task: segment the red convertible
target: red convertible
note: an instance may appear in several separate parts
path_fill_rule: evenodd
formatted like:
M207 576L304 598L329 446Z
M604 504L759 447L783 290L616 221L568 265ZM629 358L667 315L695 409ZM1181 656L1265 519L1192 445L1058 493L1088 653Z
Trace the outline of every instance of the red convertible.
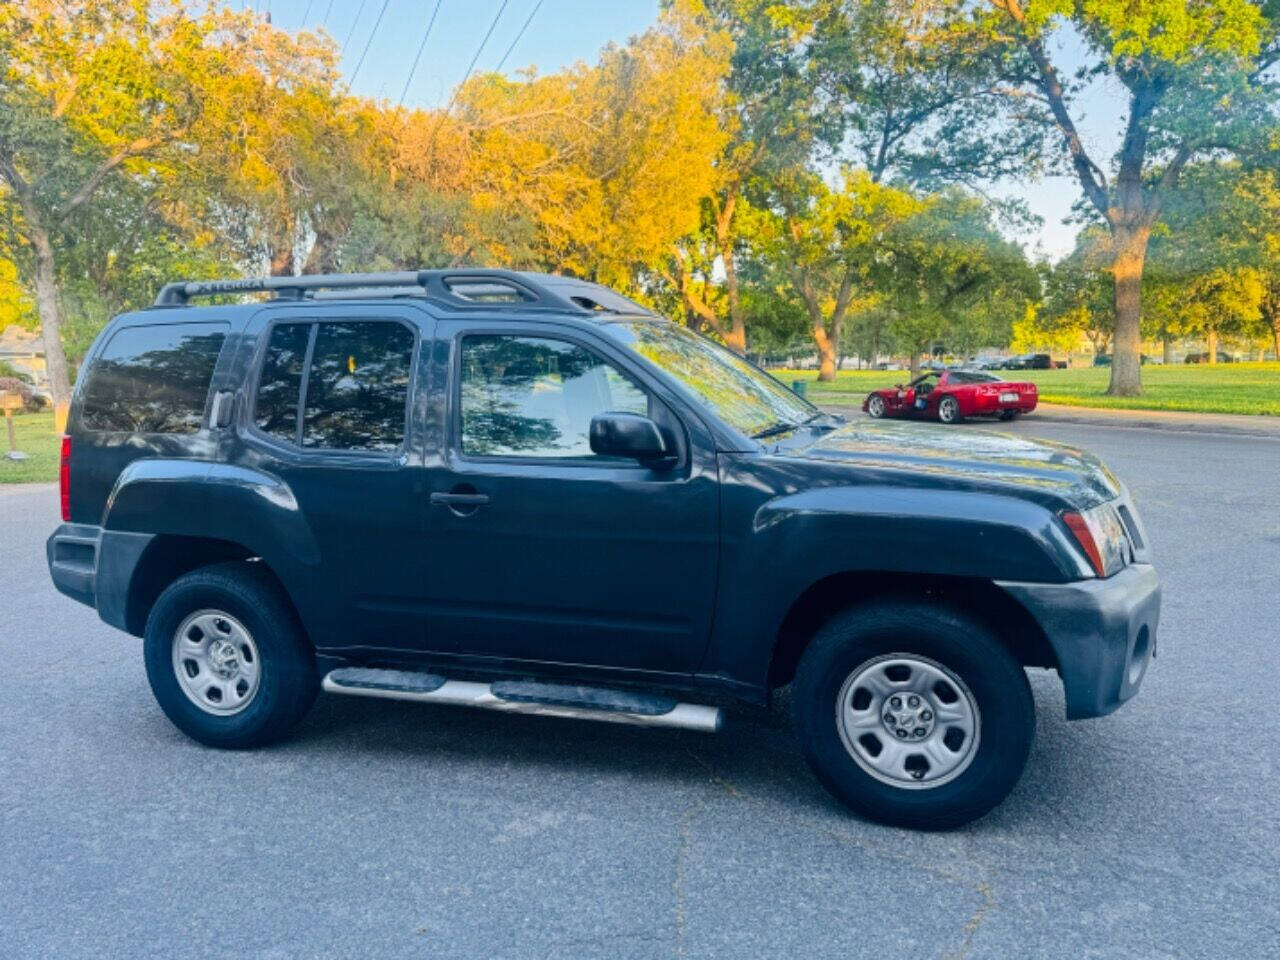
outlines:
M982 416L998 416L1005 421L1035 410L1038 400L1037 386L1030 382L1008 382L990 373L963 370L928 371L907 384L874 391L864 400L862 409L874 418L889 417L912 417L936 419L944 423L958 423L967 417Z

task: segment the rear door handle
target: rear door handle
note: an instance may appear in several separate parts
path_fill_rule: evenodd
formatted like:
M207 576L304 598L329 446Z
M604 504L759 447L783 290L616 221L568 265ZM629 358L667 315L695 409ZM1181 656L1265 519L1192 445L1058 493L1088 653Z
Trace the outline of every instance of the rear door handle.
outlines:
M488 504L489 496L485 494L475 493L454 493L432 492L429 499L432 505L463 506L469 506L473 507Z

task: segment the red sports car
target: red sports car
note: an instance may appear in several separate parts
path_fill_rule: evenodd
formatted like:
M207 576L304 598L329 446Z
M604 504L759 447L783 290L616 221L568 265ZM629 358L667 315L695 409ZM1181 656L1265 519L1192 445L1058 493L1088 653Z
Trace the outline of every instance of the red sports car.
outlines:
M960 370L928 371L908 384L874 391L864 401L862 409L874 418L889 417L911 417L936 419L944 423L958 423L967 417L982 416L998 416L1005 421L1035 410L1038 400L1037 386L1030 382L1009 382L987 372Z

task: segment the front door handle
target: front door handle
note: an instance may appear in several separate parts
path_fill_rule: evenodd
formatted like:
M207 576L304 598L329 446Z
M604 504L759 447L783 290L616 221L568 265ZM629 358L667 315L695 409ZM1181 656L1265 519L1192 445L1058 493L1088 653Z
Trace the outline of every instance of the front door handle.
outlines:
M429 497L431 505L445 505L453 507L475 507L487 504L489 500L489 495L478 493L432 492Z

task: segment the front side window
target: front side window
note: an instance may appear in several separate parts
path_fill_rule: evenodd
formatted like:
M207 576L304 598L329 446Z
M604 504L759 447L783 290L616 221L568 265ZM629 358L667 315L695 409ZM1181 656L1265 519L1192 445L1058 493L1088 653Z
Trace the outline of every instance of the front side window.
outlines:
M110 432L191 434L200 429L213 372L229 325L224 323L194 323L127 327L116 332L91 367L85 387L81 421L87 430Z
M476 335L463 338L461 350L461 443L463 454L475 456L509 456L555 458L579 458L595 456L589 447L589 425L594 416L607 412L649 413L647 394L612 366L581 346L555 339L505 335Z
M254 412L255 425L263 432L309 449L393 452L403 446L414 334L400 323L381 321L343 321L281 324L272 329L263 361Z

